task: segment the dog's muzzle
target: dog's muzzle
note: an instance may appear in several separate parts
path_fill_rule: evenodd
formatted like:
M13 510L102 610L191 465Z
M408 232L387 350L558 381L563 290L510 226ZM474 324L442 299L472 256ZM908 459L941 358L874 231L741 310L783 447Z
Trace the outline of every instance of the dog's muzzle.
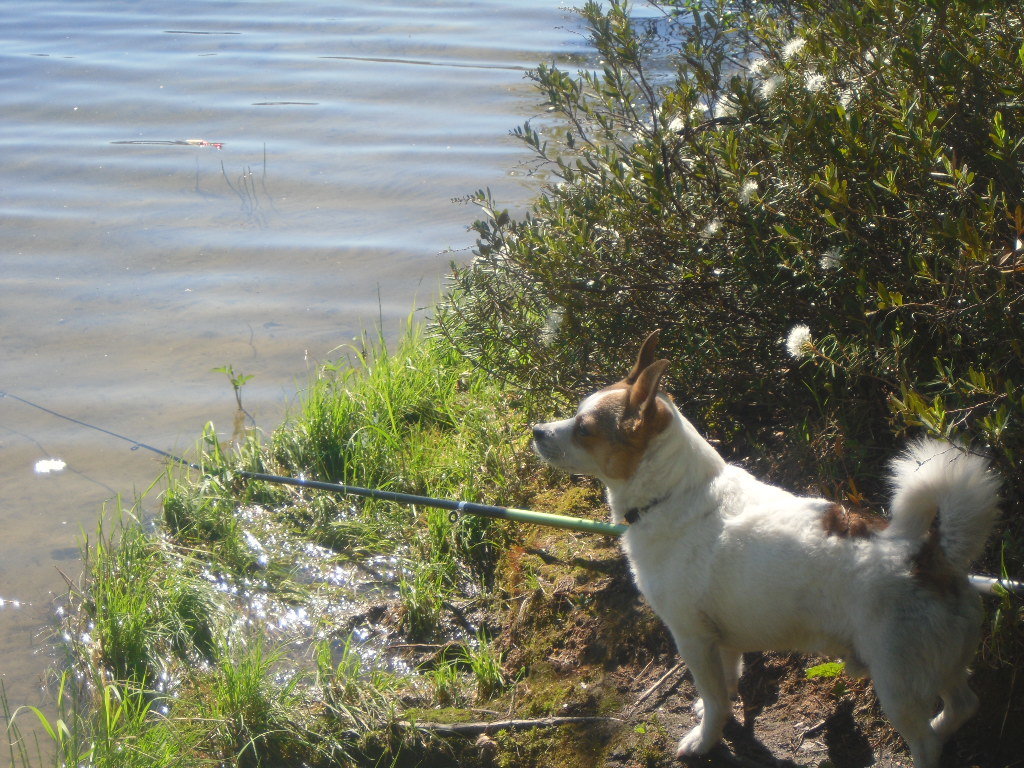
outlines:
M552 433L544 424L539 424L532 427L533 440L532 443L533 450L544 460L551 461L559 451L552 451L551 441Z

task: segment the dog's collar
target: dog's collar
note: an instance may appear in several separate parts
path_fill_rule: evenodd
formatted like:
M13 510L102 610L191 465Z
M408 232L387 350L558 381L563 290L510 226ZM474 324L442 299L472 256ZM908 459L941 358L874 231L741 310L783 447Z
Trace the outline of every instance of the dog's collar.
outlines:
M650 509L666 500L667 495L655 499L645 505L637 507L633 507L627 510L624 515L624 519L627 524L632 525L639 521L640 517L648 512Z

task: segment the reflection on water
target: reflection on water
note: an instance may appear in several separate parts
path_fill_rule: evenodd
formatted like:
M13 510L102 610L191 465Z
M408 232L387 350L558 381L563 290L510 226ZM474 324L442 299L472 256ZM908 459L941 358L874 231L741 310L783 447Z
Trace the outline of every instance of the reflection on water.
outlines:
M291 654L300 657L311 643L324 638L336 638L353 632L358 642L360 655L376 664L393 664L398 662L381 654L391 628L367 620L378 613L386 602L397 598L402 552L356 560L296 535L261 507L252 506L238 510L239 521L244 527L242 536L261 569L276 567L284 570L298 584L309 588L297 591L284 601L258 579L237 580L209 571L204 576L231 604L235 630L257 629L274 640L292 640Z
M67 466L65 461L58 459L41 459L35 463L34 470L36 474L48 474L62 471Z
M312 366L379 321L389 333L414 307L428 304L439 289L448 260L463 256L474 212L448 202L485 185L513 209L530 194L515 170L524 156L507 131L536 112L536 99L522 71L550 58L581 56L583 43L556 0L383 2L291 0L256 4L223 0L181 5L142 0L129 6L99 0L5 3L0 50L0 208L0 361L0 389L174 452L188 449L208 420L229 431L236 404L219 368L229 365L254 378L245 385L245 404L263 430L273 427ZM160 459L7 398L0 398L0 517L5 543L0 560L0 674L12 703L37 703L55 595L76 575L80 533L93 531L100 506L144 492L163 468ZM155 494L142 507L155 511Z

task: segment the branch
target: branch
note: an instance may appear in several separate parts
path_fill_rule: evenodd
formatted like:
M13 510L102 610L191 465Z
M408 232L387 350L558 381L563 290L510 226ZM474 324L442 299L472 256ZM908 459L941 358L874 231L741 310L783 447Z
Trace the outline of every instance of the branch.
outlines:
M484 722L442 723L399 721L397 725L401 728L413 729L427 731L435 735L446 736L463 736L470 737L502 730L522 730L570 725L583 725L612 722L622 722L619 718L596 716L565 716L563 717L550 717L535 719L513 719Z
M664 683L675 673L684 667L683 662L680 662L671 668L657 681L639 696L634 703L634 707L638 706L649 697ZM674 688L683 679L681 678L672 687Z

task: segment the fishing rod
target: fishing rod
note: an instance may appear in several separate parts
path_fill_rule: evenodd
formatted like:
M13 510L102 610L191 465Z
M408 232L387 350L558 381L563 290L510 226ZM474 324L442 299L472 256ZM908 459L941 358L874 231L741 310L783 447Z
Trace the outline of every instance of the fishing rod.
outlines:
M399 503L450 510L454 515L463 513L484 517L612 536L620 536L627 530L628 526L582 518L493 505L430 497L292 477L245 471L232 471L237 475L251 479L280 484L296 486Z
M453 516L464 514L612 536L622 536L629 526L582 518L471 502L438 498L288 476L242 470L223 470L236 476L276 484L287 485L404 504L449 510ZM209 476L213 474L197 464L171 453L112 431L60 413L8 392L0 391L0 399L7 397L51 415L130 443L133 451L141 448ZM1003 591L1024 595L1024 583L968 573L969 584L979 593L998 595Z

